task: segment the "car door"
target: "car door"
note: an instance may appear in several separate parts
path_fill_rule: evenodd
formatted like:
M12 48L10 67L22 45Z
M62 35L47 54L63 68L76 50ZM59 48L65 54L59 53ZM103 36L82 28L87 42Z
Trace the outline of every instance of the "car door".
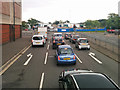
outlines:
M76 87L72 78L70 75L69 75L65 77L64 88L66 90L76 90Z

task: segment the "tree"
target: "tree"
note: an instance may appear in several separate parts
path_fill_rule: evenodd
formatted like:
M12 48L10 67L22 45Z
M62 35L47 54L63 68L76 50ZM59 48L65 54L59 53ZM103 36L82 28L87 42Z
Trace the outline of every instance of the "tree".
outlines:
M41 22L35 19L32 18L28 20L28 24L32 27L36 25L39 25L37 24Z
M29 27L26 21L22 21L22 25L23 29L25 29Z
M120 28L120 27L119 23L120 19L119 15L114 13L110 13L108 17L107 24L107 28L116 29Z
M52 23L58 25L59 23L60 22L56 20L56 21Z

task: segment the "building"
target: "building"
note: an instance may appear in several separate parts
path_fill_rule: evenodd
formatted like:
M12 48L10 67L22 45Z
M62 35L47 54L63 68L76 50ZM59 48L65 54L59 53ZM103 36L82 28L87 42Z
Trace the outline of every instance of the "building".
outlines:
M11 0L2 0L0 2L0 39L1 37L0 44L1 44L9 42L14 41L18 38L22 37L22 32L21 23L22 25L21 20L21 11L22 5L21 7L21 2L16 2L16 0L12 0L14 2L11 2ZM8 2L5 2L6 1Z

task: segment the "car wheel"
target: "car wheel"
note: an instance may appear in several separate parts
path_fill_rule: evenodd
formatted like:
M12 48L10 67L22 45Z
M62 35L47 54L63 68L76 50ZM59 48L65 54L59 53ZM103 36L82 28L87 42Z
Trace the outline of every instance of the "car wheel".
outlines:
M57 61L57 66L59 66L59 63Z
M87 49L90 50L90 48Z
M76 65L76 61L75 63L72 65Z
M43 42L43 48L45 44Z

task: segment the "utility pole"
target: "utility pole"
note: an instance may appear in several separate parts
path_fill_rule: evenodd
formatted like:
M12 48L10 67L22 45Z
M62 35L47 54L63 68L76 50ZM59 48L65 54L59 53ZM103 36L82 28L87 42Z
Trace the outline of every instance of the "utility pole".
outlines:
M15 1L13 0L13 41L15 41Z

